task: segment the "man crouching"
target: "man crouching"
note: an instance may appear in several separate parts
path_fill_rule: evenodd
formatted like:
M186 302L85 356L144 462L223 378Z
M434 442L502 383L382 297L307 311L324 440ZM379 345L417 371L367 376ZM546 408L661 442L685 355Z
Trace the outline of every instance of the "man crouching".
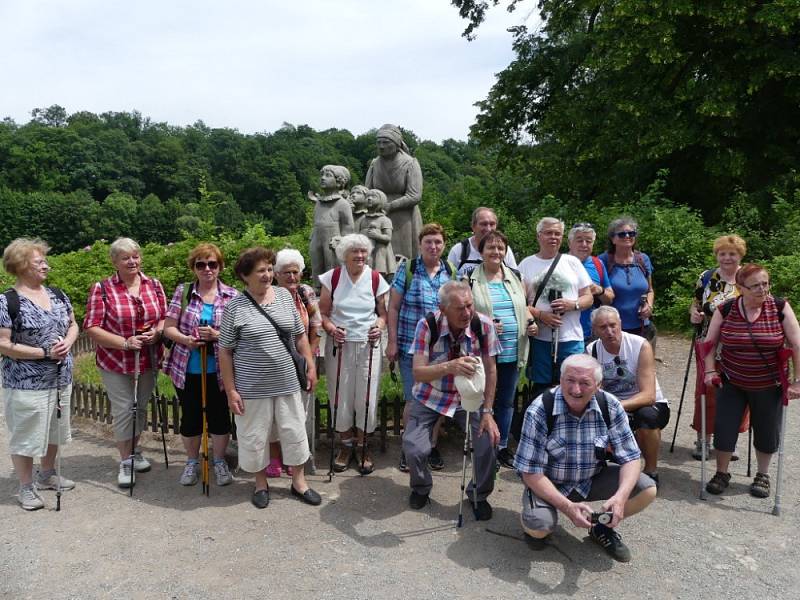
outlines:
M590 356L577 354L564 359L561 370L560 385L539 396L526 411L520 442L514 463L526 486L523 496L522 525L532 547L541 549L556 526L559 511L568 517L576 526L588 528L592 539L605 549L608 554L620 562L628 562L632 556L615 529L623 519L640 512L656 498L655 482L640 471L640 452L628 423L628 417L617 398L598 389L602 379L602 370L598 362ZM595 513L586 502L604 500L601 513ZM606 448L611 450L616 464L606 464Z

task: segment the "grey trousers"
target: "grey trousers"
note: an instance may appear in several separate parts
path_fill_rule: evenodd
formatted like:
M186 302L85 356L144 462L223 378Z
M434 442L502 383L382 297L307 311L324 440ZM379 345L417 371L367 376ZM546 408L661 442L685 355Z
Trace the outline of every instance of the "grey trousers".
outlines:
M422 495L428 495L432 487L432 479L427 460L431 451L431 432L440 414L417 401L412 401L410 414L403 437L403 448L410 474L410 486L413 491ZM495 474L496 460L495 450L490 441L488 433L477 436L480 418L477 412L471 412L470 419L474 451L475 471L477 482L477 501L485 500L493 491ZM459 407L453 417L464 432L465 430L466 412ZM476 482L470 481L466 492L472 501Z

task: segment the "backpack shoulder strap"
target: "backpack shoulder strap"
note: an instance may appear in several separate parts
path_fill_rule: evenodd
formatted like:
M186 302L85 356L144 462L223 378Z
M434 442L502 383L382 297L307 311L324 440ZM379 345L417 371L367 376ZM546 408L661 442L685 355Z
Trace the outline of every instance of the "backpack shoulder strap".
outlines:
M21 330L21 325L19 317L20 309L20 301L18 292L12 287L2 293L6 296L8 315L9 313L9 318L12 323L12 341L14 341L16 334Z
M469 238L461 240L461 246L460 265L463 265L467 260L470 253L470 247Z
M297 292L300 299L304 306L308 307L308 298L305 290L302 285L298 285Z
M704 289L707 287L713 276L716 270L717 269L706 269L701 275L701 288Z
M64 304L68 302L65 294L60 288L56 287L48 287L49 290L53 292L53 293L58 300Z
M416 258L410 260L406 260L405 263L406 270L405 277L405 290L406 294L409 291L413 278L418 266L420 258L416 256Z
M331 301L333 300L334 294L337 287L339 283L341 277L342 267L340 266L336 266L333 271L331 281Z
M432 350L439 338L439 330L437 321L433 312L427 312L424 318L427 323L430 332L429 347L429 360L432 353Z
M188 283L183 283L183 292L181 300L181 308L178 321L185 310L191 298L192 293L194 289L194 282Z
M642 252L635 250L634 253L634 261L637 266L641 271L646 278L650 276L647 270Z
M727 317L730 312L733 305L737 298L731 298L718 307L718 309L723 318L723 319Z
M591 256L591 258L599 278L602 286L603 276L602 278L603 272L603 268L602 263L597 256Z
M546 416L547 431L548 437L553 429L555 419L554 412L554 406L555 394L549 389L542 394L542 401Z
M483 349L484 339L482 325L480 318L477 313L473 315L470 324L473 334L477 337L481 354L483 353Z
M373 296L377 299L377 292L379 287L380 281L380 275L378 271L372 268L371 275L371 279Z
M606 394L602 390L598 390L595 396L601 412L604 421L608 430L611 428L611 421L608 404L608 400Z
M591 355L596 361L598 358L598 352L597 345L598 341L596 341L592 344Z
M457 270L452 262L448 260L445 260L445 269L450 279L455 280L457 275Z
M774 297L774 301L778 312L778 317L780 322L782 323L784 319L784 308L786 303L786 299L782 297Z

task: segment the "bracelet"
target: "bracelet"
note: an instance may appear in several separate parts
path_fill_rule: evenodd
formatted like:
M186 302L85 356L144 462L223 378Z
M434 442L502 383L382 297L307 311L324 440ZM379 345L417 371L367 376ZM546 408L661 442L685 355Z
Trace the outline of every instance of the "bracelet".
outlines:
M129 345L127 339L128 338L125 338L123 344L123 349L124 351L128 351L129 349Z
M46 360L50 358L50 349L46 347L42 347L43 353L43 359Z

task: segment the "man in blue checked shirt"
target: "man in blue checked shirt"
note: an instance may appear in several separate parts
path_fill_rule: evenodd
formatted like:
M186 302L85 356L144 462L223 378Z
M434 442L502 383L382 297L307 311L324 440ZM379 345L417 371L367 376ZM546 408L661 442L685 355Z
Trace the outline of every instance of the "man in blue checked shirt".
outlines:
M617 398L598 389L602 379L601 365L589 355L575 354L564 360L561 371L560 384L533 401L525 415L520 443L516 452L515 466L526 486L523 496L522 525L530 545L535 549L544 548L556 525L559 511L567 516L576 526L588 528L591 536L615 561L628 562L632 555L615 529L623 519L638 513L656 498L655 482L641 472L640 452L628 423L628 417ZM595 513L587 502L603 501L601 513ZM606 451L609 446L617 464L605 464Z

